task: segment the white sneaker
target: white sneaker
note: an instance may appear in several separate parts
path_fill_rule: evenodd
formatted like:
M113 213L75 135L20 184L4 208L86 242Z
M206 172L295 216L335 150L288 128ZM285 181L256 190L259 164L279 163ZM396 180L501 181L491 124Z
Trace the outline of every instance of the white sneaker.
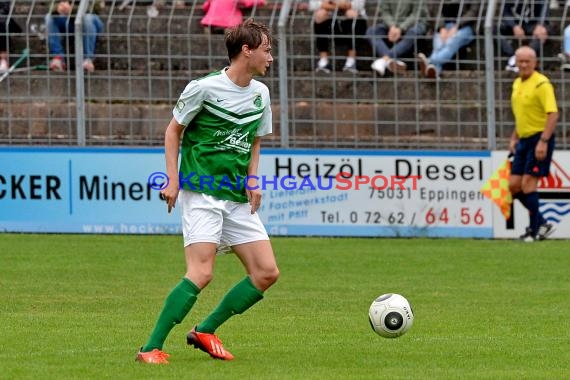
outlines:
M564 53L559 53L558 56L559 59L561 64L561 69L564 70L570 70L570 55L568 55Z
M401 74L407 71L407 66L403 61L396 59L390 59L388 62L388 69L392 72Z
M329 62L328 59L322 58L320 58L317 64L317 66L315 70L317 72L322 72L327 73L327 74L331 72L331 67Z
M506 71L510 71L514 73L518 73L519 72L519 68L516 66L507 65L505 68Z
M374 70L381 76L384 76L385 74L388 61L382 58L379 58L372 62L371 67Z
M1 60L0 61L0 73L1 73L5 72L9 70L9 66L7 60L3 59Z
M515 56L511 56L508 60L507 65L505 68L506 71L510 71L516 73L520 72L519 71L518 67L516 65L516 58Z
M432 64L428 64L428 65L426 68L425 74L426 78L433 79L438 79L439 75L438 76L437 68Z
M536 236L528 226L525 230L525 233L520 236L519 239L520 240L524 242L531 243L535 241L536 240Z
M346 62L342 70L345 72L349 72L353 74L357 74L358 72L357 68L355 63L350 64Z
M151 18L156 18L159 14L158 8L154 5L150 5L152 6L147 7L147 12L146 12L148 17Z
M91 59L87 58L88 59L84 59L82 66L85 71L90 73L93 72L94 72L95 68L93 63Z
M66 66L64 62L62 57L58 56L55 56L50 62L49 66L50 70L51 70L55 72L61 72L66 71Z
M545 223L538 227L539 228L536 236L536 240L546 240L555 230L555 228L553 224L549 223Z

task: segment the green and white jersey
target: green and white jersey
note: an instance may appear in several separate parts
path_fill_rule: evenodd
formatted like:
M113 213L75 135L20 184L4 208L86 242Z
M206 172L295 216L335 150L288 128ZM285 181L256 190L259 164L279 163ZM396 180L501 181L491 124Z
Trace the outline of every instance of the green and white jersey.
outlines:
M199 79L191 81L183 91L173 111L173 115L179 124L185 126L182 139L180 171L180 186L184 189L208 194L220 199L248 203L244 183L251 157L251 149L255 137L270 134L272 130L272 116L268 86L254 79L247 87L241 87L230 81L224 69Z

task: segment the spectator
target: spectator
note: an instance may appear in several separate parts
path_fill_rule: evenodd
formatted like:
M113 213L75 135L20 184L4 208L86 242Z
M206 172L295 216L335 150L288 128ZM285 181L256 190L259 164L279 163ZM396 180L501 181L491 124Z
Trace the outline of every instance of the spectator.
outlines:
M565 27L563 34L563 52L559 53L558 57L560 58L561 62L561 69L566 70L570 70L570 23L569 25Z
M15 22L13 18L9 18L10 12L10 1L0 1L0 73L8 71L9 67L9 38L11 33L18 33L22 31L19 25Z
M381 22L371 27L367 31L367 36L374 50L375 56L380 57L373 62L371 66L379 75L384 76L387 67L391 72L401 73L406 71L407 66L400 58L410 53L414 47L418 37L426 34L426 23L428 11L424 1L408 0L383 0L380 4L380 16Z
M337 37L334 41L340 44L348 42L347 57L342 71L354 73L358 72L356 65L357 44L361 44L362 39L355 36L364 36L367 28L365 6L365 0L310 0L309 9L314 10L314 22L313 26L316 37L316 44L319 55L319 60L315 71L320 72L330 73L332 69L329 59L330 53L330 43L331 35Z
M474 40L477 26L477 20L479 15L484 13L480 11L481 5L481 0L453 0L449 1L442 1L441 4L434 4L429 8L430 14L436 21L435 32L433 38L433 49L429 58L423 53L418 53L420 75L430 78L439 78L444 64L450 61L462 47L466 46Z
M541 48L548 38L548 22L549 0L524 1L514 0L507 0L502 10L499 29L499 36L502 54L509 57L505 69L513 72L518 73L518 67L516 66L515 49L527 43L535 52L539 57ZM511 40L514 36L518 46L514 47Z
M218 31L222 32L226 29L239 25L243 22L243 16L241 8L251 8L257 6L261 6L265 5L265 0L206 0L201 8L206 12L201 21L201 25L205 27L207 32L214 31Z
M48 42L50 54L53 56L49 66L52 71L66 71L66 66L64 58L65 52L62 42L62 36L74 34L74 19L75 11L74 6L76 2L79 7L79 0L73 0L71 1L59 1L53 6L51 11L45 18ZM93 62L96 46L97 35L103 31L104 26L97 13L100 2L96 1L91 3L90 13L85 14L83 21L83 44L84 54L83 69L88 72L93 72L95 68Z

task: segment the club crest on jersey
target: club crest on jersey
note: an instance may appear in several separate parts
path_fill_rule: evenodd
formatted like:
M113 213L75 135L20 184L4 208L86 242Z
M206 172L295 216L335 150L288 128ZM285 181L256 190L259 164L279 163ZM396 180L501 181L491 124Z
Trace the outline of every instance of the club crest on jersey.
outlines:
M257 108L261 108L262 106L262 99L261 94L256 94L255 99L254 97L253 103Z

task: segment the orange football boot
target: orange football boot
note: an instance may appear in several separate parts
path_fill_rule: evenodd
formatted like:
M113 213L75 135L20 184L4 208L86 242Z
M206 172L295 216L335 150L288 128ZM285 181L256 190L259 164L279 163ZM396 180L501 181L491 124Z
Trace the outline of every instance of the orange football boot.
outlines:
M168 364L167 359L170 355L156 348L151 351L147 352L143 352L139 351L135 360L141 362L152 364Z
M187 334L187 344L192 345L196 348L201 350L209 354L212 358L216 359L227 360L233 360L234 356L228 351L224 349L223 344L215 334L201 333L196 331L196 326Z

